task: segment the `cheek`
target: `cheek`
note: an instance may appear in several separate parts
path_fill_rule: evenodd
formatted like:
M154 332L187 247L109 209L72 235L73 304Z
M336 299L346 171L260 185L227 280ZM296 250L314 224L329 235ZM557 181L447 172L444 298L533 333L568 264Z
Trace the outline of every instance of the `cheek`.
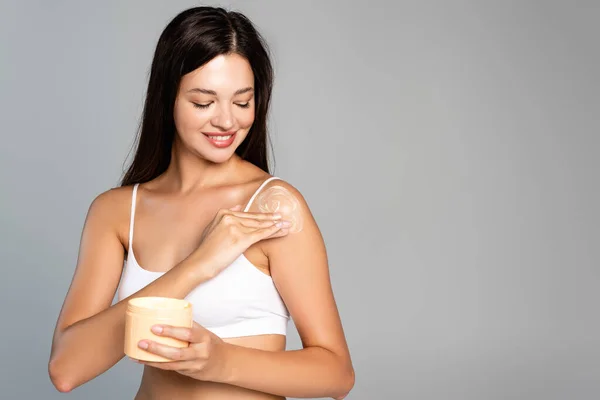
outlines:
M205 125L210 119L207 115L203 115L201 111L197 110L193 107L176 107L174 113L174 119L177 130L181 133L186 133L184 132L191 129L196 130L201 127Z
M238 125L239 123L240 128L245 129L249 129L253 123L255 118L254 109L250 110L244 110L238 114L237 119Z
M189 118L187 111L184 107L180 106L176 106L173 115L175 124L178 130L180 131L184 130L187 124L188 124Z
M206 112L195 107L190 103L186 101L182 101L181 103L177 102L175 103L175 107L173 112L173 116L180 124L185 125L192 125L199 121L203 119L208 119L208 117L203 117L203 114L207 114Z

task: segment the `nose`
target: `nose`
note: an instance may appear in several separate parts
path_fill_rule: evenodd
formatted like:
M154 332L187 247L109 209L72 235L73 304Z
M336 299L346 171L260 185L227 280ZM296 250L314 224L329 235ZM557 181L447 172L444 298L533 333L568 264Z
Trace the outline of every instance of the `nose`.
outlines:
M233 120L233 116L231 110L229 106L225 104L217 108L216 115L212 119L211 123L216 127L220 128L226 131L232 128L234 124Z

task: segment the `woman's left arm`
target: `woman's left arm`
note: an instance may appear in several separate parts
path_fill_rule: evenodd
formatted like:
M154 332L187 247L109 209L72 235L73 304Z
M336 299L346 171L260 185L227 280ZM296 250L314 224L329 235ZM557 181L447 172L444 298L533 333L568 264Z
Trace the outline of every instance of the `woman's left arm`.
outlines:
M277 185L284 186L299 202L299 214L303 221L303 229L299 232L291 233L284 237L268 240L263 247L268 256L272 278L293 319L303 344L303 349L299 350L276 352L265 351L226 344L223 351L226 368L221 369L226 374L221 381L231 384L259 391L290 397L330 397L338 399L345 397L354 385L354 370L332 290L326 251L321 233L302 195L290 185L278 181Z
M192 329L163 326L163 332L157 334L175 337L191 342L188 348L178 349L144 340L149 346L148 350L175 360L168 363L141 362L154 367L176 371L197 379L225 383L253 390L287 397L306 398L329 397L340 400L348 394L354 385L354 370L331 285L326 249L321 233L303 196L293 186L277 180L276 186L282 186L297 199L298 208L295 212L302 221L302 230L285 236L264 241L261 246L268 257L271 275L276 286L291 315L302 341L303 349L288 351L268 351L244 347L224 342L207 330L195 323Z

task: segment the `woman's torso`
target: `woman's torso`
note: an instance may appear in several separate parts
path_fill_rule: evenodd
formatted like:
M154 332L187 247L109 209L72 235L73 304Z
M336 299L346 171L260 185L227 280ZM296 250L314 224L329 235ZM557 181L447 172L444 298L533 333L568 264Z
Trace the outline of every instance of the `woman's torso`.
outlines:
M123 298L144 286L181 261L197 248L203 230L212 219L219 208L231 207L237 204L246 204L268 176L262 176L243 184L209 190L200 195L191 195L184 199L174 199L150 183L138 186L136 206L132 208L135 224L128 223L128 235L122 235L133 242L123 243L133 257L128 257L118 293ZM212 282L213 290L195 289L192 300L206 302L207 297L230 284L235 285L235 281L243 279L254 284L247 286L245 296L250 298L254 295L269 331L277 334L256 334L240 337L223 337L219 332L231 334L243 333L244 327L229 331L227 325L223 331L213 330L227 342L241 346L270 351L285 350L286 341L282 318L287 312L280 299L278 304L273 293L266 297L263 292L274 289L269 270L268 259L258 243L247 250L216 283ZM189 399L200 400L272 400L283 398L228 385L201 381L173 372L145 366L140 387L135 400ZM219 312L213 314L199 312L194 317L197 323L214 321ZM248 314L237 298L237 305L233 307L234 314ZM232 311L222 308L221 313ZM261 331L261 324L254 328ZM224 301L232 302L232 296ZM255 286L258 291L252 292ZM216 301L216 306L222 302Z
M281 400L286 398L254 391L239 387L211 382L199 381L177 373L148 367L144 367L141 384L134 400L168 400L173 399L192 400ZM226 342L246 347L251 347L263 350L278 351L285 349L285 337L278 335L255 336L255 337L222 339Z

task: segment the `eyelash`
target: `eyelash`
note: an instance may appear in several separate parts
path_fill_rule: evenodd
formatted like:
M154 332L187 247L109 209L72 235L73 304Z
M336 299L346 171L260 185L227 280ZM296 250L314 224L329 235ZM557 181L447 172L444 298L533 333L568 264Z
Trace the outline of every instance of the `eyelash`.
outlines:
M201 109L205 109L209 107L211 103L207 104L203 104L193 103L194 107ZM250 104L248 101L247 103L241 104L236 104L241 108L249 108Z

